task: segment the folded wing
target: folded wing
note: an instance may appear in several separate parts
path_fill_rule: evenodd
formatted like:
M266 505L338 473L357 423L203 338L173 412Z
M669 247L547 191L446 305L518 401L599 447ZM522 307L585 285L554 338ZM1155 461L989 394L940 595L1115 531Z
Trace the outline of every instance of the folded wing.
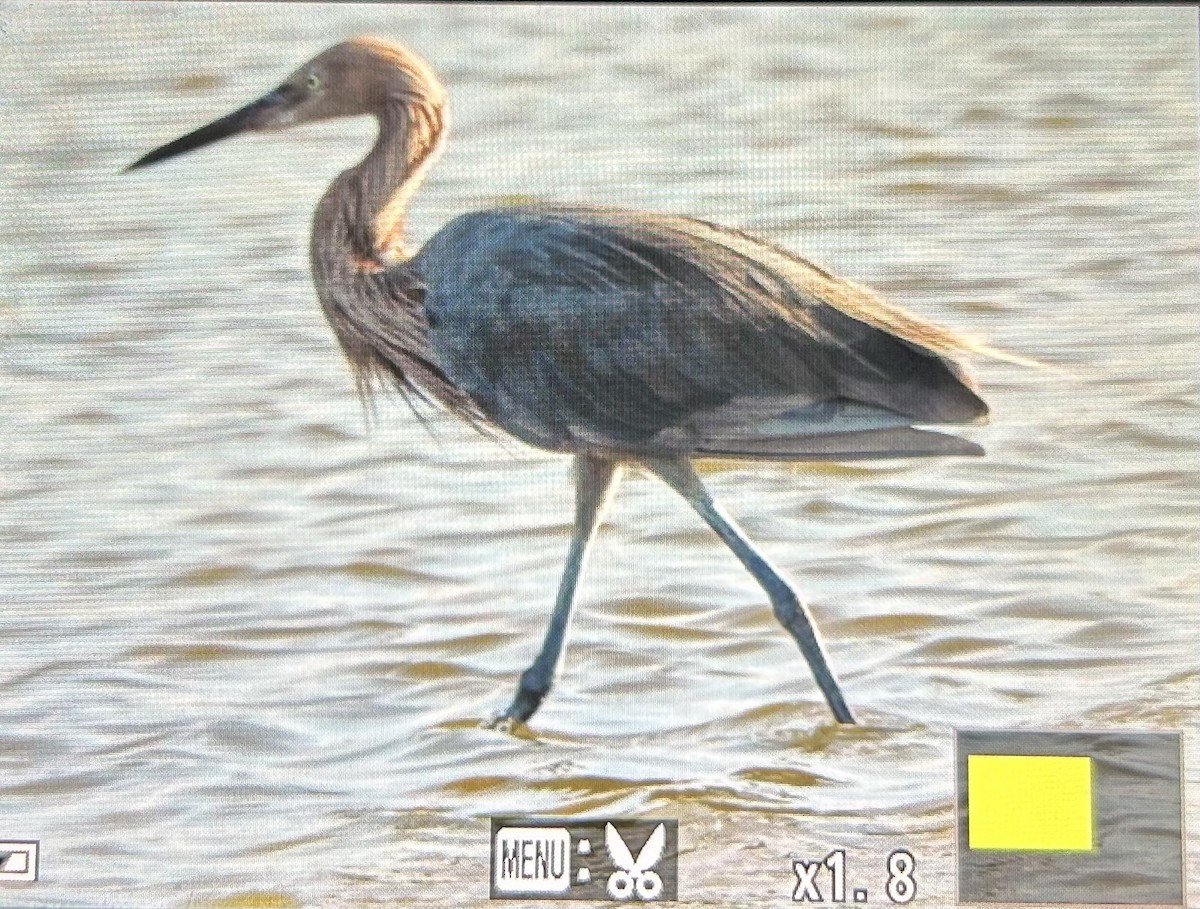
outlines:
M973 350L971 343L882 301L865 289L844 281L789 253L741 233L691 219L596 208L521 207L472 214L454 220L435 236L409 265L425 287L433 353L438 365L499 426L531 443L558 450L609 449L615 452L829 460L896 455L978 454L978 447L951 436L914 429L913 425L979 423L988 410L956 356Z

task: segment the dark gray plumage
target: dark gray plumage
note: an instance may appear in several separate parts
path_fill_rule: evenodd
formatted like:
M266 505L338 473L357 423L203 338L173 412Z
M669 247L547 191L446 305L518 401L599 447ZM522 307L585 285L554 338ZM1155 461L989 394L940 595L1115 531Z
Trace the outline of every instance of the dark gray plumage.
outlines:
M979 453L977 447L950 437L895 429L914 423L964 423L982 419L988 411L956 364L936 352L859 321L805 288L807 278L829 276L808 263L738 233L690 219L600 208L523 207L463 215L440 230L407 265L424 287L434 357L493 422L532 444L559 451L608 451L618 456L730 455L790 459L880 453L871 432L888 433L887 454Z
M915 426L982 422L988 411L957 355L995 352L884 303L870 292L748 234L688 218L595 207L522 206L465 214L446 225L414 256L403 245L405 206L443 140L445 95L428 65L402 47L370 37L339 44L307 63L264 98L147 155L130 167L135 169L242 131L276 129L330 117L372 114L381 128L368 157L336 179L316 208L311 251L315 283L323 308L364 389L388 380L409 397L437 402L482 428L502 430L538 447L577 455L576 529L546 640L501 720L525 721L538 709L557 671L578 579L593 531L621 465L634 464L656 474L684 496L763 585L780 620L796 640L837 720L854 722L801 600L708 496L688 459L693 457L835 460L864 457L982 454L978 445Z

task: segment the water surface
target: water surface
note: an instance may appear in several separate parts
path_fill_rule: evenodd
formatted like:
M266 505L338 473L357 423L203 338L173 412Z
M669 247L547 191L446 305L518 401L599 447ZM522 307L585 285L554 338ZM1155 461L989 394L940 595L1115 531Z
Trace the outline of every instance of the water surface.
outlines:
M683 898L702 905L780 906L792 893L789 858L847 848L854 869L878 869L892 848L914 852L923 906L954 905L952 728L1183 729L1191 755L1199 750L1200 642L1197 637L1197 136L1195 11L1182 8L582 8L237 4L2 5L3 132L3 446L0 450L0 836L42 840L43 881L0 890L0 906L484 905L487 895L487 816L495 812L679 817ZM383 400L370 430L312 291L306 261L308 218L325 185L370 143L371 123L345 122L232 141L131 177L118 171L145 151L255 97L323 47L360 32L402 39L431 61L452 97L451 145L415 200L410 225L418 243L455 214L516 196L607 203L693 214L765 235L926 315L1068 373L978 363L994 422L969 432L987 458L842 466L712 463L704 470L715 495L809 597L860 727L836 729L797 652L742 569L666 487L636 475L620 487L583 586L562 679L526 736L483 730L539 644L571 528L569 461L516 444L498 445L439 415L428 432L399 401ZM1187 761L1189 828L1200 829L1195 757ZM1192 837L1190 891L1200 893L1200 848Z

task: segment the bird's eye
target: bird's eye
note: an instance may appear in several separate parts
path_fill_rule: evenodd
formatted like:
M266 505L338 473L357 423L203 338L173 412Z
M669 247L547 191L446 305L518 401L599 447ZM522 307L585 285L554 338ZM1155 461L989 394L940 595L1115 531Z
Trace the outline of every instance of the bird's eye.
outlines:
M320 76L315 72L311 72L307 75L306 82L307 88L311 91L317 91L322 88L322 81Z

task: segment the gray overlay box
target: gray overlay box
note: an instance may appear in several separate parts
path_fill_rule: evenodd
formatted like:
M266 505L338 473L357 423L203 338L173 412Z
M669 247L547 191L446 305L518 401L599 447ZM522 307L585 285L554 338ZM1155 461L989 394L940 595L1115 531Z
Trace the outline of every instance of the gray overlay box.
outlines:
M966 903L1011 903L1044 905L1185 906L1181 774L1181 735L1163 732L1040 732L1010 731L960 731L956 733L957 853L959 901ZM1095 847L1091 852L1039 852L972 850L968 847L967 755L1083 756L1092 758Z

